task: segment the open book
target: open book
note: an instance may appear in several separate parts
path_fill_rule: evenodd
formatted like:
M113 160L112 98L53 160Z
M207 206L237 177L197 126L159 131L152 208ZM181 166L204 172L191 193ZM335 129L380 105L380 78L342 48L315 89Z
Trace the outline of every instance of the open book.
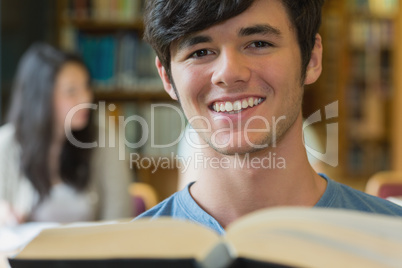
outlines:
M366 267L402 267L402 218L383 216L352 211L312 208L276 208L254 212L236 221L227 228L226 235L220 236L211 230L192 222L167 218L161 218L153 220L141 219L133 222L79 227L61 227L44 230L35 238L16 256L8 260L13 268L26 267L148 267Z

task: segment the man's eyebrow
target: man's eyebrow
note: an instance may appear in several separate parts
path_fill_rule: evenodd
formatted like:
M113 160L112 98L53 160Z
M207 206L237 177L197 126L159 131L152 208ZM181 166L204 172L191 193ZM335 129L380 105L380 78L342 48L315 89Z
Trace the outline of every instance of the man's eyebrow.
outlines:
M240 29L238 35L241 36L248 36L256 34L272 35L280 37L282 32L278 29L272 26L264 24L242 28ZM179 51L186 48L202 43L205 43L212 42L212 38L210 36L204 35L191 35L189 36L184 38L178 42L177 50Z
M238 34L242 37L258 34L271 35L273 35L279 37L281 36L281 32L279 29L269 25L263 24L259 25L256 25L240 29Z
M212 42L212 38L208 36L204 35L197 35L193 36L185 37L183 39L179 41L178 46L177 45L179 51L180 50L202 43Z

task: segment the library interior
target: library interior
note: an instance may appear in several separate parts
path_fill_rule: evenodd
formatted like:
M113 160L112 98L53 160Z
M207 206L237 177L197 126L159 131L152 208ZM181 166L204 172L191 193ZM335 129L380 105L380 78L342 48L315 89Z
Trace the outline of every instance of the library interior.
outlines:
M178 102L171 99L164 89L155 64L155 51L143 40L144 24L142 16L146 0L18 0L2 0L0 5L1 33L0 42L1 80L0 95L0 126L7 124L7 112L10 107L14 79L21 56L34 42L44 42L58 49L80 54L89 71L93 96L93 121L101 130L97 134L107 145L112 145L119 150L119 160L124 161L130 170L129 194L136 201L135 210L143 211L157 204L185 186L182 158L188 157L195 161L194 154L185 138L191 136L191 130ZM315 170L355 189L384 198L390 198L402 204L402 67L402 3L398 0L326 0L323 7L320 32L323 47L322 64L322 73L318 81L305 87L303 99L304 137L309 160ZM269 165L281 164L269 158ZM113 141L112 135L118 138Z

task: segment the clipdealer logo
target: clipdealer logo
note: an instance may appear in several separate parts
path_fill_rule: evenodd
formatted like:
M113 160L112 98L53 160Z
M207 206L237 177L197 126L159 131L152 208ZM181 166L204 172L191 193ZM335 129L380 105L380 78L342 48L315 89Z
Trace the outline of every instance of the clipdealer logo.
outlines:
M105 102L99 102L99 105L91 103L79 104L68 112L64 126L67 139L74 145L81 148L96 148L94 147L104 148L107 146L113 148L118 146L119 150L119 160L126 160L126 147L134 149L140 148L150 141L153 148L167 148L178 144L183 137L184 131L175 140L168 144L156 144L155 137L155 127L154 125L155 109L163 107L164 108L173 109L180 117L181 130L185 129L185 118L183 112L176 106L169 104L151 104L151 122L147 122L144 118L139 115L132 115L125 118L124 116L118 116L118 129L116 132L116 116L111 116L106 120L106 109L113 112L116 108L115 104L111 104L106 108ZM98 111L98 124L100 128L97 141L86 143L81 142L74 137L70 126L73 117L76 112L82 109L92 109ZM337 122L326 124L326 132L325 153L312 148L307 143L305 146L307 152L317 159L335 168L338 164L338 149L339 127ZM141 125L142 131L140 140L135 143L129 142L125 136L125 129L128 123L136 121ZM325 106L325 120L337 118L339 114L338 100ZM323 121L321 108L315 112L304 121L303 127L303 131L310 126ZM280 121L285 119L284 116L277 119L273 118L271 127L264 117L266 128L259 131L273 131L273 142L272 146L276 147L276 126ZM247 144L259 148L262 146L250 143L246 136ZM252 118L252 120L261 120L261 116L257 118ZM199 117L190 119L191 120L199 120ZM108 136L108 145L106 145L106 139ZM245 136L249 130L245 129ZM108 128L105 127L108 120ZM116 139L116 133L118 133L118 139ZM108 132L106 136L106 129ZM209 124L208 128L211 129Z
M307 152L317 159L333 167L337 167L339 162L339 126L337 122L326 124L325 152L320 152L312 148L306 144L305 145ZM338 118L339 114L339 101L334 102L325 106L325 120L333 119L334 118ZM312 125L323 121L321 113L321 109L315 112L304 121L303 128L303 132L307 127Z

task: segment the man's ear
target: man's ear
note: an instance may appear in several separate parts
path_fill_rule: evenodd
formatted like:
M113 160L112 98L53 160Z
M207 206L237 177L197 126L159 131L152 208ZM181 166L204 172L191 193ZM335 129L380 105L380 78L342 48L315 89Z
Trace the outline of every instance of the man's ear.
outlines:
M318 79L321 74L322 70L322 50L323 52L322 43L322 39L321 37L318 33L316 36L315 43L311 56L311 58L307 67L306 73L306 77L304 83L306 85L314 83Z
M158 72L162 80L164 87L165 91L170 95L172 99L177 100L178 100L176 93L171 82L167 73L165 69L162 65L158 57L156 57L155 62L155 64L158 70Z

